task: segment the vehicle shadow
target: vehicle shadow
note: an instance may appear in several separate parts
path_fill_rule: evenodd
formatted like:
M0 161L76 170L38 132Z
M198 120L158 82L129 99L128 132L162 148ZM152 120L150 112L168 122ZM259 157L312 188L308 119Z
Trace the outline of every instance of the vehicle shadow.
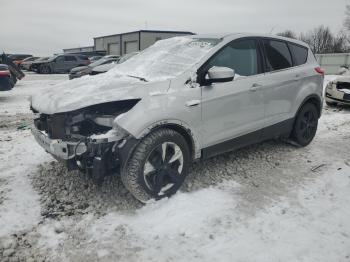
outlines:
M191 166L189 175L180 191L189 192L217 185L229 180L234 181L242 186L242 193L248 201L256 202L267 197L274 198L284 192L301 177L302 173L293 176L287 175L281 175L281 170L291 164L290 157L298 148L280 141L270 141L225 154L203 161L196 162ZM43 216L51 218L66 216L80 215L91 213L98 215L103 215L111 211L117 211L124 210L133 211L143 206L126 190L121 181L119 176L107 176L101 185L97 185L92 179L85 174L78 171L68 171L64 165L55 161L41 165L32 178L33 187L39 192L41 199Z

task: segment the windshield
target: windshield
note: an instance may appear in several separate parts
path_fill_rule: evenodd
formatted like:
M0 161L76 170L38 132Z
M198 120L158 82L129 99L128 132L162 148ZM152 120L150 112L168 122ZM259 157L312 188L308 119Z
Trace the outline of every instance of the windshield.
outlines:
M194 65L217 44L221 41L220 39L202 38L178 37L168 39L159 41L142 52L110 70L107 74L115 74L137 76L145 79L149 81L162 80L173 78L183 73Z

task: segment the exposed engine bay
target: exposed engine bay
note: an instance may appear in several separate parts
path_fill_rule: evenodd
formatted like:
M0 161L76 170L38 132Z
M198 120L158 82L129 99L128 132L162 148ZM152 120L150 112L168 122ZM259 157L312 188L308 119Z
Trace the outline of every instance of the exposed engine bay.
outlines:
M36 128L33 132L36 139L50 153L55 157L60 155L60 160L64 159L67 163L68 169L78 169L90 173L96 178L101 178L110 173L118 172L121 159L120 155L121 147L125 147L126 141L135 141L127 132L116 125L114 121L118 116L128 111L138 103L141 99L133 99L114 102L110 102L91 106L70 112L60 113L50 115L46 114L40 114L32 107L33 112L37 114L37 118L34 119L34 124ZM49 142L44 141L39 132L44 133Z

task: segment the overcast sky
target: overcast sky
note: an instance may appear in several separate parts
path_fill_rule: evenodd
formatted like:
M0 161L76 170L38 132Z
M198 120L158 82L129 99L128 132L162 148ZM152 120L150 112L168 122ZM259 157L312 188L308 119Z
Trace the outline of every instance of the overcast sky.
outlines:
M167 30L183 30L198 33L229 32L239 32L276 33L288 29L298 32L304 32L322 24L330 27L334 31L341 30L346 4L350 4L350 0L215 0L76 0L0 0L0 51L12 53L31 53L37 55L47 55L57 52L61 52L63 48L93 45L93 37L119 33L142 29Z

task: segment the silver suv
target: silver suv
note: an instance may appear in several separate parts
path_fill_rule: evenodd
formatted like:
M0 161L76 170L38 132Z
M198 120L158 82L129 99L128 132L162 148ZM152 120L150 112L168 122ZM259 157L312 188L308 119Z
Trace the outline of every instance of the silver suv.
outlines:
M120 174L125 187L141 202L171 196L180 188L185 179L192 161L205 158L265 140L279 137L290 138L302 147L308 145L315 135L323 101L322 90L324 76L311 51L304 42L278 37L244 34L224 35L199 35L173 38L160 41L124 63L115 67L106 73L92 78L83 78L68 82L33 97L31 107L37 116L33 133L38 143L57 159L65 161L70 169L78 168L100 181L106 174Z

